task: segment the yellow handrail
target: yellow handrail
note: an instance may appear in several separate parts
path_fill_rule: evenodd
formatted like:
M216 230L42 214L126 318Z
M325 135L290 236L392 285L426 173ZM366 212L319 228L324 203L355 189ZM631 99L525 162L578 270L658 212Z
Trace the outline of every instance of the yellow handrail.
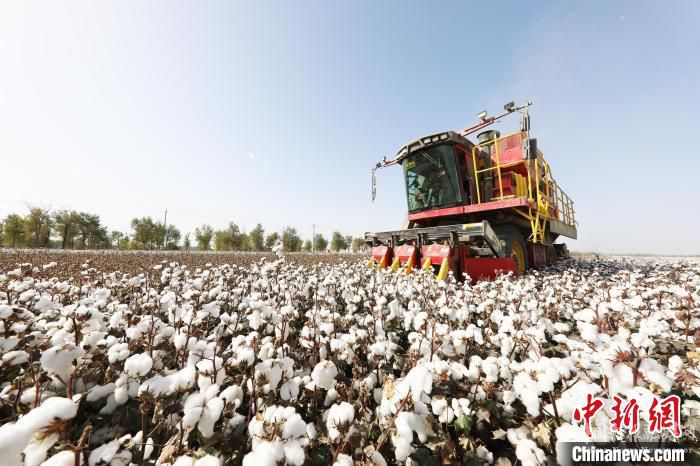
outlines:
M549 165L539 151L534 160L525 159L514 162L500 163L500 154L498 142L517 134L521 134L526 138L528 134L518 131L507 135L489 140L474 146L472 150L472 157L474 176L474 184L477 196L477 204L482 204L479 174L495 171L498 179L498 199L504 199L502 173L505 168L513 167L521 164L525 165L527 173L527 186L528 212L525 216L530 220L532 232L531 238L533 242L543 242L547 220L558 220L575 227L575 214L572 201L553 179ZM488 145L494 145L495 165L481 169L477 166L476 155L476 150ZM531 173L532 167L529 163L534 163L534 177L535 191L533 194L533 181ZM524 197L517 188L514 193L514 197ZM540 180L540 163L542 164L544 172ZM544 189L539 185L544 182Z

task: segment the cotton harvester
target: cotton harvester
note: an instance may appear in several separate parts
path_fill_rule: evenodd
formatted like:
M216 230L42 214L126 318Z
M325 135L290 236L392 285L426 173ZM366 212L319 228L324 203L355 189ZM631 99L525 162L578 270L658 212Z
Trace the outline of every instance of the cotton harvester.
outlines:
M530 138L529 101L519 107L511 102L504 106L504 112L491 117L481 111L478 124L457 132L449 131L425 136L408 143L390 160L384 159L372 169L372 200L376 195L376 169L400 164L403 168L408 207L408 219L404 230L366 233L365 240L371 248L371 266L409 273L419 267L433 271L441 281L451 271L458 280L466 274L475 282L481 279L491 279L501 273L513 272L516 276L531 268L540 268L568 255L566 245L553 243L560 236L576 239L577 231L573 201L559 188L534 138ZM465 138L515 113L520 114L520 131L503 136L494 129L480 131L474 143Z

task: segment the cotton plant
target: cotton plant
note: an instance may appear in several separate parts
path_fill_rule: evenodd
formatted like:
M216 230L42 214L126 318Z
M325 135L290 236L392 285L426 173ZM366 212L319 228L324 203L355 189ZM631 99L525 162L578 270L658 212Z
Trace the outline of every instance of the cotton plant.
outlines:
M363 263L304 264L289 256L240 265L211 265L201 258L195 267L169 261L129 273L106 269L105 263L83 263L75 279L63 274L61 261L49 266L22 263L0 271L0 409L9 426L25 434L17 445L0 436L0 445L24 456L25 464L73 465L79 450L79 463L138 464L144 460L167 464L213 466L230 457L247 464L419 464L426 452L447 464L461 457L497 464L538 464L561 453L551 441L624 440L625 432L610 435L610 408L601 409L592 421L590 438L572 415L589 393L610 405L613 396L639 400L643 429L650 421L646 412L654 397L680 393L683 422L700 413L700 376L697 353L700 264L683 259L619 259L567 261L517 278L506 276L473 285L456 282L452 276L439 284L429 272L418 270L409 275L368 269ZM93 422L89 444L70 443L82 434L76 431L87 417ZM51 403L73 403L58 419L43 417ZM495 452L488 448L494 438L507 445Z

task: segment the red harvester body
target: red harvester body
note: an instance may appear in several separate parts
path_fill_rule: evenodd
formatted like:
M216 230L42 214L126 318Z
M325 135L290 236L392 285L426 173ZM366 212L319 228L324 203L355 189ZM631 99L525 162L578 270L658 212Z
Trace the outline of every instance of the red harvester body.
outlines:
M554 244L559 235L577 239L574 204L554 180L550 167L537 147L537 140L530 138L529 101L518 107L511 101L504 106L505 113L487 118L485 111L480 114L480 123L458 132L448 131L419 138L402 147L393 159L379 162L372 171L372 193L375 197L375 170L393 165L402 165L408 204L408 222L404 230L366 233L365 240L372 248L370 265L410 273L417 267L432 270L443 280L451 271L459 280L467 274L473 282L483 279L492 279L503 272L523 273L529 268L543 267L568 254L565 244ZM465 137L492 124L513 113L521 114L520 131L504 136L492 129L478 133L476 144Z

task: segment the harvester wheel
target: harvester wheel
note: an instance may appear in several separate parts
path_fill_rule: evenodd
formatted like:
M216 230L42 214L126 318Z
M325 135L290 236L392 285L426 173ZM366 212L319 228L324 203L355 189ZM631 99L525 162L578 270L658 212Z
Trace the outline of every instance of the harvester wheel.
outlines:
M528 267L526 249L526 244L522 234L516 228L508 226L501 227L496 227L495 230L500 239L505 243L505 257L512 257L516 263L518 275L524 274Z

